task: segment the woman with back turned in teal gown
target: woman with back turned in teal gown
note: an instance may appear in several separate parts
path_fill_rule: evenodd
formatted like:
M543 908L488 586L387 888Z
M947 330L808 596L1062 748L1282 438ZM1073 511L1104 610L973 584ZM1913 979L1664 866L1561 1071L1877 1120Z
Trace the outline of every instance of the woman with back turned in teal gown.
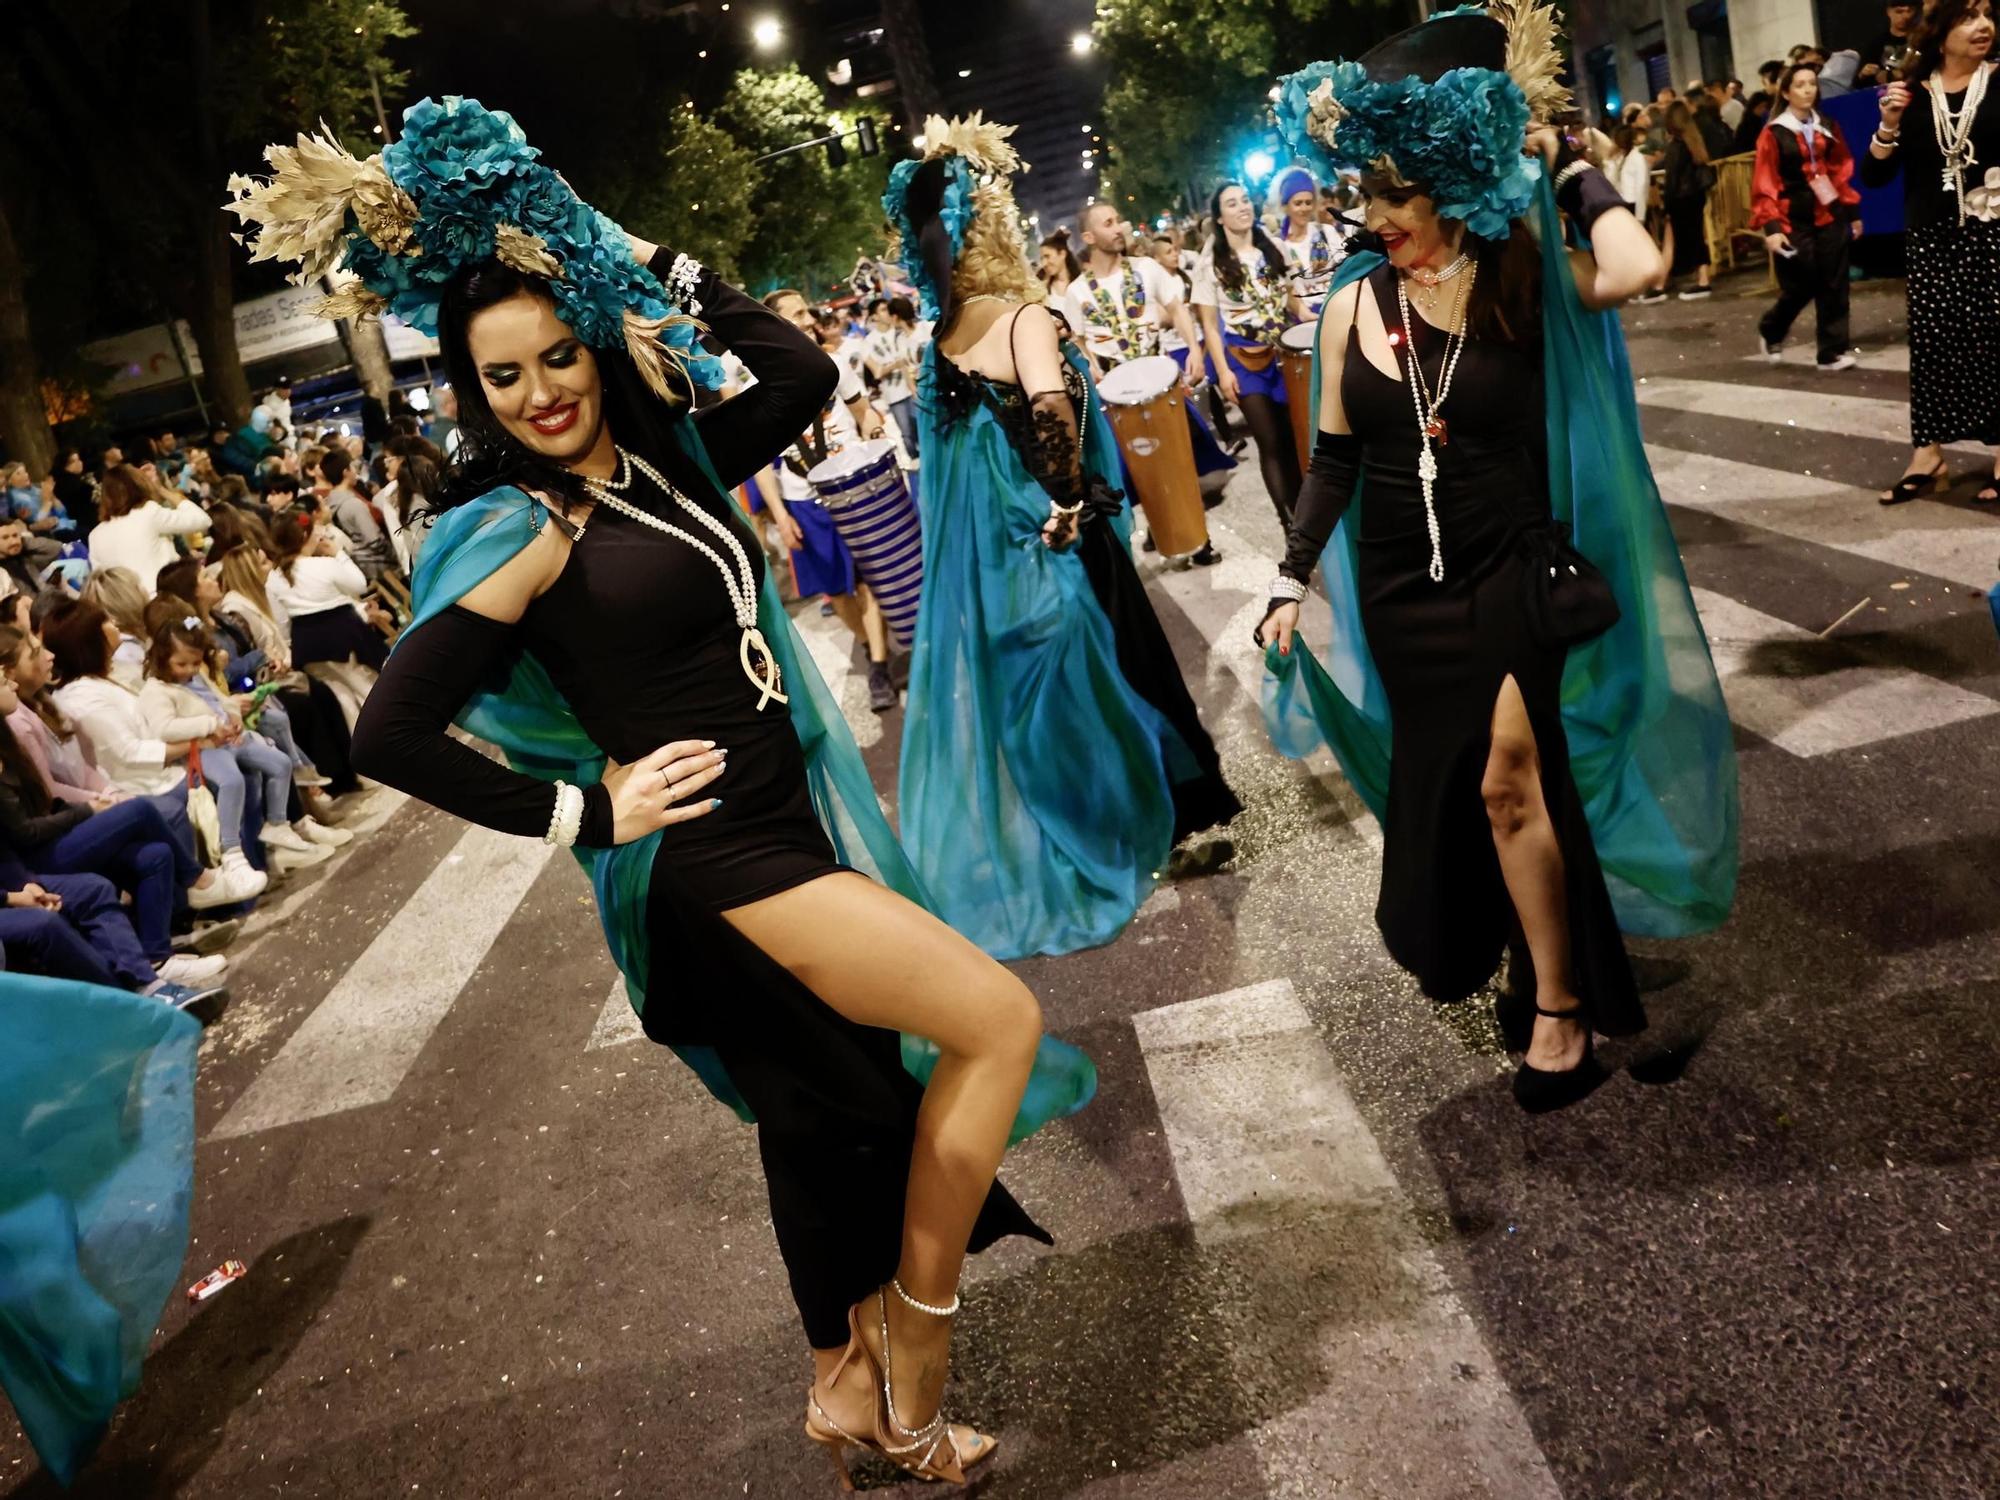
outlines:
M1123 496L1111 486L1118 457L1079 350L1065 344L1028 267L1006 174L1018 164L1006 128L971 120L929 122L927 159L897 166L884 205L904 241L903 260L937 325L918 393L925 459L922 499L926 586L913 656L901 762L900 803L903 842L949 920L997 958L1067 952L1109 942L1129 921L1180 843L1228 821L1240 810L1130 558L1130 526ZM1180 868L1211 867L1229 855L1226 839L1180 855Z

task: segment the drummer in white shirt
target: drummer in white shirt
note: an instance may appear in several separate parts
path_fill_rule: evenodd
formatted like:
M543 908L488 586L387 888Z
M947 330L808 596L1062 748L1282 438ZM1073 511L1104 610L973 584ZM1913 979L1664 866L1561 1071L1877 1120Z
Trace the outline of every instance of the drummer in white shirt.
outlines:
M1295 291L1308 318L1316 319L1329 289L1336 268L1349 251L1348 239L1339 228L1320 220L1320 188L1310 172L1301 167L1293 167L1278 175L1272 197L1280 209L1277 242L1290 266Z
M838 354L839 329L829 330L836 348L827 352L840 371L835 394L812 427L773 464L756 475L760 496L790 557L797 594L803 599L824 595L838 617L866 647L870 665L868 682L872 709L880 714L897 705L898 695L889 672L887 626L873 593L858 579L854 560L806 477L811 468L846 449L884 436L883 419L870 405L858 373ZM799 291L783 289L765 295L764 304L827 348L828 338L819 335L811 308Z
M1161 354L1163 334L1170 328L1188 348L1186 371L1190 386L1201 384L1206 374L1201 342L1179 279L1148 257L1128 258L1132 229L1112 203L1092 202L1081 211L1080 222L1084 256L1082 272L1072 280L1060 303L1069 326L1079 331L1085 350L1099 374L1129 360Z

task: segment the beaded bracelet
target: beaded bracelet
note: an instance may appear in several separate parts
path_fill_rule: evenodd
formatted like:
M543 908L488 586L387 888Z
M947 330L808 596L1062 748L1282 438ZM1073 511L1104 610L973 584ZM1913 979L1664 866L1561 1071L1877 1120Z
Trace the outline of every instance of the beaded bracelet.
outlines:
M545 843L567 847L573 846L579 834L584 810L584 794L581 788L559 780L556 784L556 795L549 829L544 838Z
M1303 602L1307 596L1307 586L1298 580L1282 573L1274 576L1267 590L1267 597L1271 599L1280 599L1292 602Z

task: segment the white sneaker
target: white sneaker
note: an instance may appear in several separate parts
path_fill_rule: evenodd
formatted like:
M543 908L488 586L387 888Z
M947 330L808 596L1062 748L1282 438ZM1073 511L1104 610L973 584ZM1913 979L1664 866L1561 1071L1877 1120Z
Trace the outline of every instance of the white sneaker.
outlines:
M1678 292L1678 300L1687 301L1708 299L1712 294L1711 288L1697 285L1696 287Z
M191 910L199 911L219 906L235 904L248 898L239 888L239 884L229 872L219 870L211 872L212 876L207 885L190 887L186 893L187 904Z
M156 966L159 979L168 983L197 989L208 988L221 980L227 971L227 960L220 956L201 957L184 954L174 954Z
M1818 369L1824 372L1835 372L1842 371L1855 367L1858 362L1855 355L1850 351L1842 354L1833 361L1818 363Z
M220 877L232 878L236 881L239 893L236 899L243 900L263 893L269 883L269 877L250 865L241 850L237 848L225 851L219 872Z
M1759 356L1768 363L1777 364L1781 362L1781 346L1765 341L1760 334L1757 341Z
M324 787L331 784L330 779L319 772L316 768L308 766L294 769L292 779L295 786L302 788Z
M268 850L267 856L272 870L282 875L288 875L298 870L312 867L323 863L332 857L334 850L330 847L307 843L305 852L299 852L286 847L273 847Z
M281 822L264 825L259 837L267 850L282 849L295 853L311 853L315 846L292 829L289 825Z
M340 847L352 842L354 836L351 831L329 827L307 814L292 825L295 830L312 843Z

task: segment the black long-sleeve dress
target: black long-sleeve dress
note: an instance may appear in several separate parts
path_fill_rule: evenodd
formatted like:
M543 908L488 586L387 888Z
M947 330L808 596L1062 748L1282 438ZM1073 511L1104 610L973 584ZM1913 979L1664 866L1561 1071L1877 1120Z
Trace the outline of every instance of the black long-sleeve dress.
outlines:
M652 870L647 919L655 973L672 976L649 992L643 1024L656 1041L712 1046L757 1119L774 1225L809 1342L824 1349L845 1343L847 1307L892 1275L899 1254L905 1189L921 1087L903 1070L897 1034L847 1021L721 917L721 913L841 869L810 802L804 757L788 712L775 703L763 710L739 663L740 631L716 565L684 542L602 505L589 515L559 579L511 626L455 606L408 633L389 661L356 729L358 768L457 815L507 833L543 837L554 813L554 788L497 764L447 735L450 721L513 653L530 652L547 671L593 742L625 764L675 740L712 740L730 751L717 811L665 830ZM749 391L675 420L693 420L722 485L740 484L798 434L833 391L836 369L808 338L740 292L705 272L695 293L713 335L758 377ZM670 444L623 431L613 435L713 516L724 517L731 502ZM974 1251L1011 1232L1049 1240L996 1182L973 1234ZM580 844L611 843L609 793L589 787ZM695 523L640 477L624 497L648 512ZM663 249L651 264L663 280L675 257ZM761 580L760 549L743 548Z
M1433 497L1442 539L1443 583L1428 577L1431 552L1418 471L1420 444L1408 379L1389 376L1368 361L1351 326L1339 391L1354 438L1338 461L1316 452L1280 571L1305 584L1360 481L1358 592L1366 638L1389 700L1393 737L1377 920L1389 953L1437 1001L1461 1001L1488 983L1506 945L1528 958L1502 874L1482 793L1496 699L1509 675L1518 686L1535 736L1542 789L1564 865L1571 985L1596 1030L1616 1036L1642 1030L1645 1019L1569 760L1559 697L1567 649L1542 645L1528 631L1519 535L1549 518L1540 332L1522 346L1468 339L1451 382ZM1396 345L1399 360L1414 350L1433 392L1438 389L1446 339L1418 315ZM1363 283L1392 331L1399 323L1392 268L1384 266ZM1532 994L1533 982L1524 970L1514 980Z
M1873 188L1885 187L1904 172L1912 444L1917 447L1968 440L2000 445L2000 92L1990 77L1987 96L1976 113L1970 137L1974 158L1964 175L1966 213L1961 224L1958 194L1946 188L1943 156L1937 141L1932 97L1924 84L1915 85L1901 123L1898 149L1886 158L1876 158L1870 148L1858 147L1861 181ZM1953 111L1964 106L1964 90L1945 96Z

